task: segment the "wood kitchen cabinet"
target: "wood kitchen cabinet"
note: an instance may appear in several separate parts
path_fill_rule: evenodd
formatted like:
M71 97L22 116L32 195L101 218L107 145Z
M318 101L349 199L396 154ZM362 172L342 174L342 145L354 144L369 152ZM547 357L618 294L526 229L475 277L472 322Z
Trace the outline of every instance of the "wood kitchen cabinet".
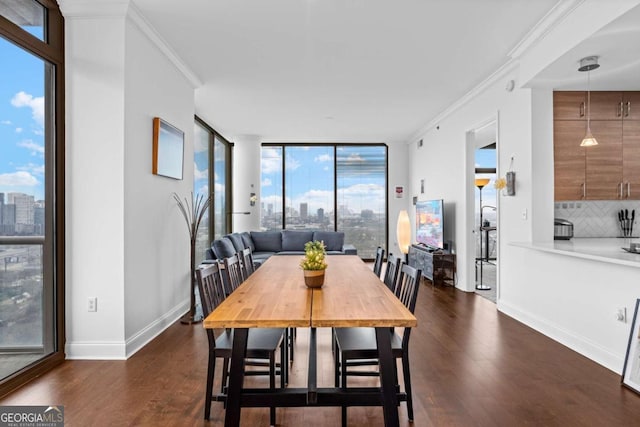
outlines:
M586 92L554 92L554 130L555 200L610 200L629 199L640 200L640 112L640 92L591 92L591 129L599 145L592 147L580 147L579 145L586 132L586 112L584 118L580 115L583 110L580 103L586 101Z

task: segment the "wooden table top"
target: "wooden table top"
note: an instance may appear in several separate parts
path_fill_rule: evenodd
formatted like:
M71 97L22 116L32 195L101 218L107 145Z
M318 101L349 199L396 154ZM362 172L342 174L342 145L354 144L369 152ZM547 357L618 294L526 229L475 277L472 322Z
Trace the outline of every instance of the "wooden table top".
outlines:
M336 255L328 258L328 267L325 273L325 282L322 288L313 290L312 318L312 326L319 327L363 327L390 326L413 327L417 325L417 319L359 257L354 255Z
M214 311L202 322L205 328L297 327L414 326L418 323L416 319L359 257L352 255L327 256L328 267L325 273L325 283L322 288L313 290L306 287L299 263L302 258L300 255L279 255L271 257L259 268Z

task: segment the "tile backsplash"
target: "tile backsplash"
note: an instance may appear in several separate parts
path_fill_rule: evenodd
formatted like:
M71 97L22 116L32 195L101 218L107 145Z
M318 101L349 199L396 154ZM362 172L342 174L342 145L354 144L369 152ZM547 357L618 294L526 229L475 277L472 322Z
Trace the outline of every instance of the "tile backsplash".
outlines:
M633 235L636 236L640 235L640 227L638 224L640 213L640 201L582 201L571 201L555 202L555 208L554 210L555 218L561 218L570 221L574 224L574 237L618 237L622 235L618 219L618 211L628 208L630 217L633 209L637 212L635 217Z

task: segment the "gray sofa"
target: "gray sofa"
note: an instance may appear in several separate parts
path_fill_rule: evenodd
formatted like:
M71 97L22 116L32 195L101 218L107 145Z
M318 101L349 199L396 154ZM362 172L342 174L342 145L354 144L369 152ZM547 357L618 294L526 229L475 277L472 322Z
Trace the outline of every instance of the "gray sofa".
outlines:
M234 233L225 236L212 242L211 247L207 250L205 262L212 262L216 260L221 260L247 248L251 248L253 254L254 262L259 265L271 256L278 254L293 255L304 254L304 246L306 242L314 240L323 241L327 249L327 255L340 254L358 255L354 245L344 244L344 232L326 231L286 230L280 231L270 231Z

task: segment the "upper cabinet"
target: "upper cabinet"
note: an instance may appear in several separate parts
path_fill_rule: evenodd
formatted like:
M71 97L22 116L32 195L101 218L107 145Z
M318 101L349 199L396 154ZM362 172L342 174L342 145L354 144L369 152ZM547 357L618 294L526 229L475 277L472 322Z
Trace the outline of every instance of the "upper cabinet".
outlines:
M572 91L570 92L554 92L554 162L555 200L612 200L629 199L640 200L640 110L640 92L591 92L590 112L591 130L599 145L592 147L580 147L580 143L586 132L587 104L587 92Z
M619 92L593 91L589 94L591 99L590 106L590 116L591 120L640 120L640 92ZM554 107L554 120L586 120L587 116L587 92L583 91L564 91L562 92L554 92L553 109Z

